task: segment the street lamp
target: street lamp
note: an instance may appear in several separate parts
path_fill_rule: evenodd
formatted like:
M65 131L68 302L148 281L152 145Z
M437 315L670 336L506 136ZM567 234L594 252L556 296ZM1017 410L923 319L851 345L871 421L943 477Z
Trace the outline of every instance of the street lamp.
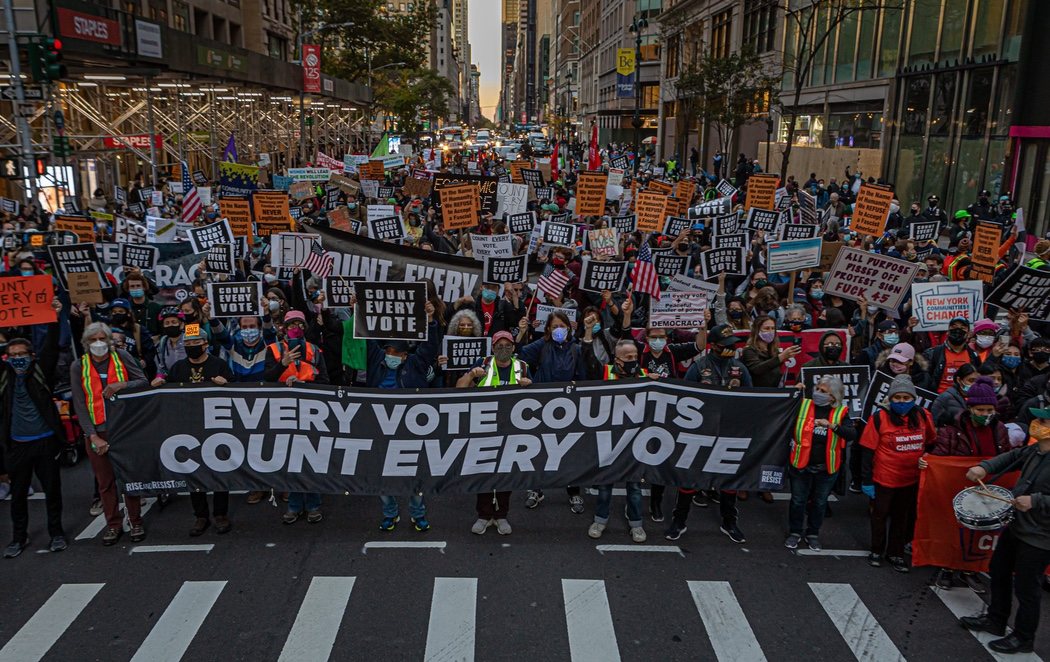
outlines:
M310 30L298 32L297 43L298 59L292 62L301 65L302 61L302 50L305 39L315 34L325 30L344 27L355 27L355 22L349 22L323 24ZM301 164L306 162L306 148L305 131L306 127L305 112L304 91L300 91L299 96L299 123L300 127L299 148L299 153ZM302 28L302 9L300 8L297 14L297 27Z
M640 49L642 41L642 31L648 28L647 19L636 16L628 30L635 35L635 105L632 123L634 130L635 158L634 163L634 174L636 178L641 158L641 130L643 123L640 115L641 105L641 89L640 72L641 56Z

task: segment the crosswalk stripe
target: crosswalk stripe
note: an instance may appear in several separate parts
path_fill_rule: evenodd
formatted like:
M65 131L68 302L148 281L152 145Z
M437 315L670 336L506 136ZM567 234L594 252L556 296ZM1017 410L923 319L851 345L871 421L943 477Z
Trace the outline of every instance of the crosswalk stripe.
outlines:
M7 643L0 651L0 662L33 662L42 658L105 584L96 584L63 584Z
M703 622L717 659L721 662L765 662L766 658L748 622L729 582L715 581L689 581L688 585L694 601Z
M95 517L83 531L75 537L77 541L92 539L99 535L106 528L107 522L105 514L103 513ZM141 516L145 516L156 501L156 497L150 497L143 500L141 506ZM123 512L124 518L122 526L125 532L130 531L130 526L127 517L126 511L121 502L121 509Z
M620 657L604 580L584 580L562 579L562 583L571 660L575 662L618 662Z
M969 589L946 591L937 587L931 587L932 590L956 617L979 615L986 610L986 606L982 599ZM1034 653L1005 655L992 651L985 646L985 650L991 657L999 662L1042 662L1040 657ZM999 637L990 633L971 631L972 635L983 645Z
M881 662L891 660L905 660L888 635L849 584L821 583L810 583L809 586L859 662Z
M223 581L186 581L182 586L133 657L131 662L177 662L181 660L196 634L227 582Z
M356 577L313 577L280 656L279 662L291 662L301 660L329 660Z
M437 577L434 581L434 586L424 659L428 662L473 662L475 654L475 626L476 622L477 578L449 578Z

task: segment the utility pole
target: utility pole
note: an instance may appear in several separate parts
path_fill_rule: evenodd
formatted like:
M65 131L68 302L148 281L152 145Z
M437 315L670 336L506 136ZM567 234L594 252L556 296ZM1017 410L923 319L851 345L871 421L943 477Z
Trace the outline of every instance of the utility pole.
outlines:
M634 73L635 97L635 105L632 123L634 130L634 142L635 154L633 174L636 178L642 155L641 136L640 131L643 125L640 115L641 103L641 92L642 88L640 79L641 69L641 57L640 48L642 40L642 31L648 27L648 21L644 18L636 16L629 29L631 33L635 33L635 69Z
M32 137L29 125L24 115L26 102L24 88L22 82L13 5L10 0L3 0L5 25L6 23L12 83L15 92L15 106L16 124L21 145L21 165L28 174L28 182L31 200L34 204L38 202L38 191L36 183L35 158L32 142Z

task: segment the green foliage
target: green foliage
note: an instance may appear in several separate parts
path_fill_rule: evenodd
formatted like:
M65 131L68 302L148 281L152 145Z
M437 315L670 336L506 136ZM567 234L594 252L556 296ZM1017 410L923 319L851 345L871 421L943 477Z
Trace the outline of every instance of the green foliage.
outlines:
M446 79L427 69L382 72L385 76L374 80L376 105L396 119L399 130L408 133L418 133L422 128L422 120L446 117L449 113L449 101L454 93L453 85Z

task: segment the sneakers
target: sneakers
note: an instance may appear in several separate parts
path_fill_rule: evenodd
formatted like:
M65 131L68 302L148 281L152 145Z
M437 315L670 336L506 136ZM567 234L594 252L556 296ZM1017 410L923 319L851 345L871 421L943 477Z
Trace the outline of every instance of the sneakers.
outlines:
M663 522L665 518L663 513L662 506L659 502L651 502L649 510L650 518L655 522Z
M665 533L665 539L675 541L679 539L687 530L687 528L684 524L680 525L673 522L671 526Z
M887 559L894 570L901 573L906 573L910 572L910 567L906 560L902 557L890 557Z
M215 515L214 521L216 529L216 533L222 535L228 533L232 528L232 524L227 516L221 515Z
M743 533L735 523L728 525L724 524L720 527L720 531L729 537L731 541L738 544L742 544L746 542L746 539Z
M307 512L307 522L312 524L322 521L323 517L322 512L318 509L316 510L311 510Z
M701 508L705 508L709 507L709 499L704 491L697 491L692 497L691 501L694 506Z
M420 518L412 518L412 522L416 531L419 532L425 532L430 530L431 526L429 522L424 516Z
M858 481L852 481L848 487L848 492L855 494L862 494L861 483Z
M115 527L108 527L104 533L102 539L103 546L111 546L117 543L123 534L123 529L119 526Z
M977 573L969 572L962 573L963 582L976 594L981 595L985 594L987 590L983 583L980 576Z
M1033 652L1033 641L1021 639L1015 632L1006 637L988 642L988 647L992 650L997 652L1006 654L1027 653Z
M288 511L282 515L282 522L287 525L294 524L300 518L301 512L296 512Z
M101 500L99 499L94 499L89 509L89 516L96 517L102 514L104 511ZM2 490L3 484L0 484L0 490Z
M817 535L807 535L805 538L807 545L810 550L818 552L823 550L823 548L821 544Z
M642 527L632 527L629 532L632 538L633 542L638 543L644 543L647 539L647 535L645 531Z
M508 535L512 533L512 529L510 524L507 519L497 519L496 524L497 532L501 535Z
M379 530L384 531L391 531L395 529L397 524L400 520L399 516L392 517L384 517L379 525Z
M142 542L146 537L146 533L142 523L137 525L131 525L129 533L130 540L135 543Z
M882 555L874 553L870 553L867 558L868 563L871 567L875 567L877 568L882 566L882 562L883 560Z
M527 497L525 503L525 507L529 509L534 509L544 500L545 496L542 491L534 490L529 490L527 493Z
M3 554L3 558L14 558L20 555L28 546L28 539L24 539L20 541L17 540L13 541L8 545Z
M475 534L480 535L484 534L488 527L493 524L492 520L488 520L480 518L471 526L471 532Z
M946 568L939 568L934 578L934 585L943 590L950 590L953 586L953 571Z
M796 533L792 533L785 539L784 546L787 548L792 550L797 549L802 536Z
M1005 625L991 620L986 614L976 616L965 616L959 618L959 623L963 628L971 631L986 632L1001 637L1005 635L1006 628Z
M68 548L68 544L64 536L60 535L51 538L49 545L49 552L62 552Z
M574 495L569 498L570 509L573 514L581 514L585 511L583 497L579 495Z
M199 537L210 527L210 523L209 519L200 517L196 519L194 524L189 533L190 537Z
M599 539L602 535L605 529L606 529L606 525L595 522L590 525L588 532L588 536L594 539Z

